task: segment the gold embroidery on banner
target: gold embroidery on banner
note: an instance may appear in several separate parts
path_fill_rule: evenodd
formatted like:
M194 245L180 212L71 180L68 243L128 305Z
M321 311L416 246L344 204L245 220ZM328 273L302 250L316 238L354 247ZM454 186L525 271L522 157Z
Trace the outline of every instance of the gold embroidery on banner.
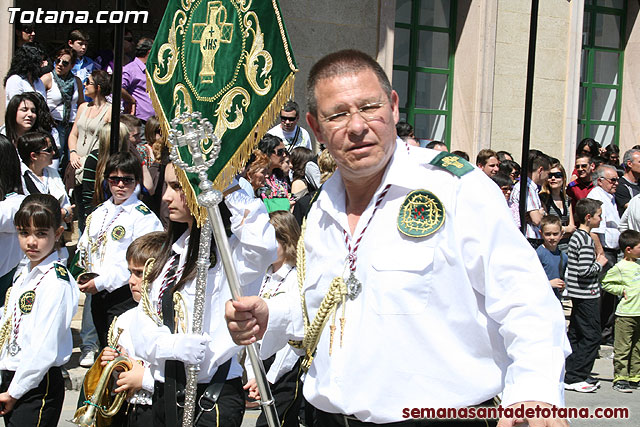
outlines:
M181 63L184 74L184 79L186 84L197 101L204 102L215 102L236 84L241 65L243 64L243 55L245 55L246 37L240 37L241 41L241 46L238 52L241 52L236 63L233 73L233 77L228 82L228 83L212 96L202 96L198 91L191 80L188 73L187 74L186 54L181 55ZM239 34L244 34L244 25L238 11L238 20L237 21ZM187 37L184 37L182 43L182 50L185 54L188 50ZM191 21L194 16L193 12L189 17L186 25L187 29L192 23ZM202 0L198 0L194 6L194 10L199 6ZM231 2L237 10L239 10L236 2ZM234 48L234 54L236 51Z
M175 117L179 116L183 113L193 113L193 107L192 100L187 88L182 83L178 83L174 89L173 96L173 100L175 108ZM182 97L179 97L181 93Z
M463 168L463 164L459 162L458 158L455 156L447 156L449 157L444 157L442 160L442 166L444 167L453 166L459 169Z
M189 11L190 7L191 7L192 3L193 0L182 0L181 3L182 8L186 11Z
M246 14L244 18L244 23L246 27L245 33L245 37L248 37L250 32L253 33L253 41L250 52L248 53L244 66L247 79L251 87L258 95L263 96L267 94L271 88L271 76L267 77L273 66L273 61L271 56L268 51L264 50L264 35L261 31L258 18L255 12L251 11ZM265 78L264 83L265 87L261 88L257 81L258 66L260 57L264 58L264 64L259 77ZM252 27L252 20L249 18L254 18L256 26L255 31Z
M251 5L252 1L253 0L231 0L236 3L237 3L238 7L240 10L243 13L248 11Z
M199 74L201 83L212 83L215 75L215 57L222 43L228 44L232 41L234 25L226 22L227 16L227 11L220 1L210 1L207 5L207 19L206 23L201 23L193 24L192 43L198 43L200 46L200 51L202 55L202 66Z
M214 132L217 137L221 139L225 132L229 129L236 129L243 123L244 119L243 109L247 111L251 98L247 90L241 87L234 87L223 96L215 112L214 116L217 117L217 121ZM229 123L228 116L231 110L234 105L235 105L235 119ZM238 96L242 96L241 105L234 103L234 99ZM203 153L206 154L210 151L213 145L205 152L203 146Z
M273 9L277 20L280 33L282 40L285 53L289 66L292 71L297 72L298 70L294 65L289 49L289 45L284 28L278 5L276 0L272 0Z
M171 27L169 31L167 43L164 43L159 49L157 54L158 64L165 64L168 73L164 76L161 76L160 66L156 66L153 77L154 81L159 84L166 84L172 77L175 71L176 66L178 62L177 33L184 34L184 25L187 19L186 14L181 10L177 10L174 16Z

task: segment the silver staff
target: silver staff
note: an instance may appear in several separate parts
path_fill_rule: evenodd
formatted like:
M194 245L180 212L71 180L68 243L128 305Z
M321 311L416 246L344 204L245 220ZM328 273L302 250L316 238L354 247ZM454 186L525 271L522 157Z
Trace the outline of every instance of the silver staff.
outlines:
M221 192L214 189L213 184L208 178L207 170L214 164L220 151L220 140L214 133L212 124L198 112L185 113L172 120L168 139L171 145L171 159L173 164L190 173L196 173L200 181L199 187L201 191L198 197L198 204L207 208L208 216L201 230L199 253L197 264L198 268L192 330L193 334L202 334L202 325L207 275L209 265L211 234L212 229L233 299L236 300L242 296L238 275L231 255L231 251L218 205L223 199ZM260 404L270 427L280 426L273 397L267 381L264 366L258 355L256 344L249 344L246 349L253 367L261 399ZM184 408L183 427L191 426L194 418L197 381L198 365L188 365ZM188 164L180 159L178 147L188 147L193 165ZM205 143L209 152L206 161L203 153Z

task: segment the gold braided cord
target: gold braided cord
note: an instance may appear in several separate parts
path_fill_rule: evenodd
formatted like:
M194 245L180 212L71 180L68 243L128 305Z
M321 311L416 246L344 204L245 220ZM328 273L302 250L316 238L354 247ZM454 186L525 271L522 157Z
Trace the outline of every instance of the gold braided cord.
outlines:
M118 338L115 333L115 326L119 316L115 316L112 321L108 330L107 339L107 345L110 347L115 349L117 344Z
M149 275L153 267L155 262L155 258L149 258L145 263L143 271L141 287L141 302L142 308L144 313L157 324L160 325L162 324L162 320L153 309L151 303L149 295Z
M339 304L344 303L347 292L347 286L342 277L337 277L332 280L327 293L323 299L313 321L309 325L308 315L303 287L306 273L306 252L304 248L304 237L306 229L306 219L302 225L300 238L297 247L297 275L303 313L304 323L304 337L302 342L290 341L291 346L305 349L305 357L302 363L302 369L306 372L310 367L320 339L321 334L328 320L335 312ZM333 341L333 335L334 325L331 335L331 341Z
M12 325L11 326L12 320L12 315L7 316L10 295L11 293L12 287L9 287L6 293L4 305L3 317L6 319L0 328L0 351L8 344L11 333Z

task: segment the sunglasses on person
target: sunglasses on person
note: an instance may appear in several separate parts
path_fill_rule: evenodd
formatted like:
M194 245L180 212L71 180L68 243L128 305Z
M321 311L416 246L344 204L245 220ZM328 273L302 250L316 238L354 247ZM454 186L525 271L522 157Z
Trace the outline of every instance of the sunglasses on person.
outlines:
M548 174L548 178L550 179L553 178L558 179L562 179L563 177L563 176L562 172L551 172Z
M87 80L84 81L84 86L88 86L95 85L95 83L87 79Z
M35 33L35 27L29 26L25 26L24 28L23 26L22 32L27 33L25 34L30 34Z
M620 180L617 178L612 178L602 177L602 179L604 179L608 181L612 184L614 184L618 182Z
M64 67L66 67L70 65L70 61L64 60L59 60L58 63L62 65Z
M274 153L278 156L283 157L287 155L288 153L286 149L282 148L277 150Z
M293 122L298 119L298 117L297 115L292 117L284 116L281 115L280 118L282 122Z
M127 186L132 184L135 182L135 178L131 177L121 176L109 176L108 179L109 184L113 185L117 185L121 182L125 185Z
M576 164L575 167L577 169L587 169L589 168L589 164Z
M51 154L54 153L54 149L53 146L47 146L47 147L39 151L39 153L47 153Z

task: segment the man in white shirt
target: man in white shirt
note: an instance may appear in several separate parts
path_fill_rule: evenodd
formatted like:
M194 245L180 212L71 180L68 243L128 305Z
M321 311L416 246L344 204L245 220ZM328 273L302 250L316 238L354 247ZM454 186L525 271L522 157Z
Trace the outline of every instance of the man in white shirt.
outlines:
M299 105L294 101L288 101L283 107L280 113L281 123L268 131L267 133L278 137L282 139L288 152L291 152L292 149L300 146L312 150L311 140L308 132L298 125L299 117Z
M398 96L379 64L362 52L350 50L327 55L311 69L307 86L309 112L306 117L318 141L327 145L339 168L326 183L309 212L298 259L302 299L294 293L270 298L248 297L226 305L228 327L235 342L243 345L263 337L261 352L264 358L291 340L308 355L303 363L308 372L302 393L317 410L319 426L364 426L386 423L416 425L411 408L462 408L485 403L501 392L503 406L563 406L564 400L562 383L564 359L569 352L564 327L564 318L540 265L526 261L536 255L514 225L500 190L479 170L453 154L408 146L396 137L395 125L399 117ZM530 426L566 426L566 420L527 418ZM514 419L503 418L498 426L513 426ZM470 421L466 426L486 425L484 419Z
M616 168L610 165L600 165L594 174L594 181L595 187L588 193L587 198L602 201L602 210L600 226L591 230L597 253L601 249L609 262L601 269L600 280L604 277L610 268L616 264L619 250L618 246L620 218L615 198L616 191L618 187L619 180ZM613 343L613 326L615 319L615 309L617 305L617 297L604 291L601 296L600 311L603 343Z

